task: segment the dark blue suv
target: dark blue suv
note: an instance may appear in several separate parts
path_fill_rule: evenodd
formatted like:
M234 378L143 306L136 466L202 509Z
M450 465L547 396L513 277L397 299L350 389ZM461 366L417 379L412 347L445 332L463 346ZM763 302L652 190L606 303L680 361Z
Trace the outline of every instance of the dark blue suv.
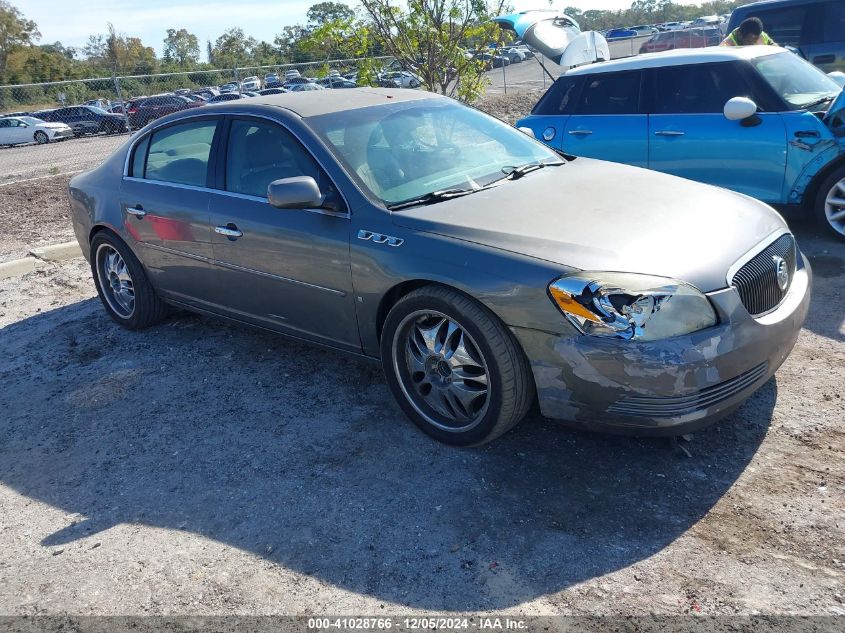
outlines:
M803 57L826 72L837 70L845 72L845 0L765 0L739 7L733 11L729 24L729 32L738 26L745 18L758 17L763 23L765 32L781 46L792 46L799 50Z

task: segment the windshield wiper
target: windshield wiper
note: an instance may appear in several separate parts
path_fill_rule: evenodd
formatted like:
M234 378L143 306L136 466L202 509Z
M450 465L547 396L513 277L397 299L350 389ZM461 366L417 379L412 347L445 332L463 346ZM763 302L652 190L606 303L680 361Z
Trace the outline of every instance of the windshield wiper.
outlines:
M488 187L493 184L505 180L516 180L534 171L550 166L557 166L565 164L565 160L560 162L546 163L538 163L534 162L516 166L506 166L502 167L502 171L506 174L504 176L493 181L487 185Z
M822 104L823 103L833 100L837 95L830 95L811 102L802 106L804 108L809 109Z
M387 209L392 210L396 210L413 206L431 204L463 196L481 190L477 188L473 189L462 189L454 188L434 191L412 198L395 203L387 205Z

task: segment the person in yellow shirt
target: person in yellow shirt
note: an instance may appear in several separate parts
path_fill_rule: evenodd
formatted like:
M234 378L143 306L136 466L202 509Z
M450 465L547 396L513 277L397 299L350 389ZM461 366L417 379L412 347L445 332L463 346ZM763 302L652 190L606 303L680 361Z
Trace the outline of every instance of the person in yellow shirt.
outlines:
M746 19L736 28L721 42L720 46L778 45L764 32L762 21L758 18L752 17Z

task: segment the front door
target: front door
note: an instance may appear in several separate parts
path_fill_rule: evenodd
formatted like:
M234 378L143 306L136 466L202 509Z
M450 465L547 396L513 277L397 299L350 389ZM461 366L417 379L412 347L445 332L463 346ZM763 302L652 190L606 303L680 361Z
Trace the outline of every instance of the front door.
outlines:
M649 167L658 171L734 190L770 203L781 203L786 163L786 131L781 115L777 113L760 113L752 121L729 121L723 114L724 104L733 97L754 97L753 90L736 64L731 62L659 68L653 71L654 102L649 119Z
M331 211L324 209L280 209L272 207L267 200L267 187L273 180L296 176L313 176L324 193L334 191L334 185L309 153L289 131L277 123L261 119L233 118L229 126L225 165L217 186L226 191L214 195L210 209L214 258L218 273L217 302L231 316L290 334L357 351L360 347L353 297L349 252L349 215L346 208Z
M562 150L575 155L617 162L646 168L648 161L647 115L641 112L640 104L641 84L641 71L607 73L599 72L585 77L573 114L568 120L562 134Z
M143 263L157 289L170 298L202 308L210 307L215 288L209 210L212 194L209 188L209 158L219 118L203 118L162 127L137 142L132 151L127 175L123 180L121 188L121 207L125 229L134 240L134 250Z

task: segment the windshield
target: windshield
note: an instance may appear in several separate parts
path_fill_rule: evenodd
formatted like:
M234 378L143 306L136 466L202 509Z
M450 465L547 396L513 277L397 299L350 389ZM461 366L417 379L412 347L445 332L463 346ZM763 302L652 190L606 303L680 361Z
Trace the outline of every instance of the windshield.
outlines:
M374 195L388 205L416 198L436 191L458 189L475 190L494 182L516 167L532 163L560 163L561 159L556 153L501 121L451 100L438 98L387 104L307 118L307 123L320 135L349 174Z
M101 108L94 106L86 106L87 109L95 113L100 114L109 114L107 111Z
M818 102L824 98L836 96L840 91L839 86L829 77L816 67L791 52L778 53L750 60L764 78L784 100L791 110L798 110Z

